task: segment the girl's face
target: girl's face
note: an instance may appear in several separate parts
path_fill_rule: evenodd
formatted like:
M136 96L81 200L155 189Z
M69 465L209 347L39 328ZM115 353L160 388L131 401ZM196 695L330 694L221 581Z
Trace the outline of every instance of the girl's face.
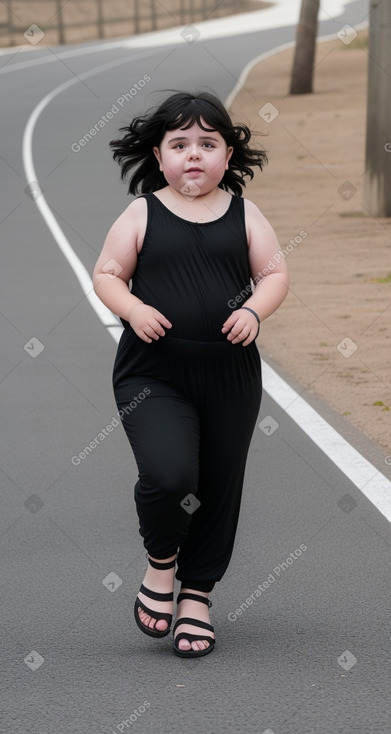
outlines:
M165 133L159 147L154 147L153 151L159 163L159 168L163 173L167 182L171 187L185 195L194 197L208 193L218 186L228 168L228 163L233 151L233 147L228 147L223 137L218 131L209 132L205 131L195 122L191 127L185 130L179 128ZM208 126L201 117L202 124L206 127Z

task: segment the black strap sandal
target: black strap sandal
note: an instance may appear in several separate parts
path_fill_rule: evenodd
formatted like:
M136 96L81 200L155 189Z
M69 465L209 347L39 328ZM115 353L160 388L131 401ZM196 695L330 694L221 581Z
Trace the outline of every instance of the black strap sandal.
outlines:
M158 612L147 607L137 596L134 608L134 614L136 623L141 631L147 635L156 638L162 638L169 634L171 628L172 618L172 614ZM142 623L139 614L139 608L158 621L163 620L167 621L167 628L163 631L156 630L155 627L148 627ZM166 602L173 601L174 596L173 592L165 593L154 592L141 584L140 592L152 599L159 602ZM166 570L174 567L176 561L175 557L172 561L162 563L155 561L148 557L149 562L152 567L161 570Z
M204 656L212 651L215 645L215 639L208 635L199 635L181 632L174 639L174 651L178 656L187 658ZM214 627L206 622L192 618L187 617L183 617L176 620L173 630L175 636L175 630L182 624L190 624L214 633ZM185 639L190 642L204 640L209 641L209 646L202 650L182 650L176 645L181 639ZM207 604L211 608L212 602L207 598L196 594L185 592L181 592L177 598L177 604L184 599L189 599Z

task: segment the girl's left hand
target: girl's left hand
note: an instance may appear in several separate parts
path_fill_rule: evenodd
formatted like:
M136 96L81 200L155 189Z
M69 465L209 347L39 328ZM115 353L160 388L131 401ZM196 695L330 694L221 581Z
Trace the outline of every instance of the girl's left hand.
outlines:
M242 309L236 309L223 324L222 330L223 334L229 332L227 338L233 344L242 343L242 346L248 346L257 336L259 331L257 319L250 311Z

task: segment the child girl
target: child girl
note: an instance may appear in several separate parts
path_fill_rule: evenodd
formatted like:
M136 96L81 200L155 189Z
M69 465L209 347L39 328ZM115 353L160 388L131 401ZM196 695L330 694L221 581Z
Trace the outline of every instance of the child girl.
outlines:
M169 633L172 620L175 576L181 583L174 634L174 652L183 657L197 657L210 653L216 643L209 615L209 595L217 581L221 581L231 558L237 526L247 454L260 407L262 389L260 356L255 342L261 323L277 309L288 292L287 270L274 230L256 206L241 196L245 177L254 178L252 167L266 164L266 152L249 148L251 133L246 125L234 125L221 102L210 93L193 94L176 92L151 112L130 122L122 139L110 142L114 157L121 166L123 180L130 171L129 194L139 193L111 227L94 270L94 290L105 305L120 317L124 330L119 341L113 372L113 388L121 419L139 469L134 491L140 527L149 562L134 608L136 624L146 634L160 639Z

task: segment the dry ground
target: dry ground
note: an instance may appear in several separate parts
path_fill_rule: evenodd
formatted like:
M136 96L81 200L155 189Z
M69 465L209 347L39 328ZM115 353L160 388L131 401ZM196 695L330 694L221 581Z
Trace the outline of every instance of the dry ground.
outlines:
M258 63L244 80L244 87L230 105L234 118L269 134L259 140L269 153L270 163L247 187L245 195L256 203L275 228L283 248L302 231L308 234L287 255L290 278L290 293L280 308L264 325L258 343L265 360L269 357L302 385L304 398L306 392L321 398L378 444L387 454L391 454L391 381L390 377L391 313L391 219L375 219L363 206L363 184L365 164L367 53L367 34L364 30L348 47L338 40L318 43L313 94L288 96L289 78L294 50L289 49ZM266 124L257 111L269 101L280 113L270 122Z
M32 24L36 24L45 34L38 46L89 41L99 38L112 38L164 29L261 9L269 7L272 3L259 0L222 0L218 2L211 0L166 0L160 3L153 0L143 0L142 4L135 0L69 0L8 0L7 4L0 1L0 46L5 47L13 45L28 45L23 34ZM60 35L60 25L63 31Z

